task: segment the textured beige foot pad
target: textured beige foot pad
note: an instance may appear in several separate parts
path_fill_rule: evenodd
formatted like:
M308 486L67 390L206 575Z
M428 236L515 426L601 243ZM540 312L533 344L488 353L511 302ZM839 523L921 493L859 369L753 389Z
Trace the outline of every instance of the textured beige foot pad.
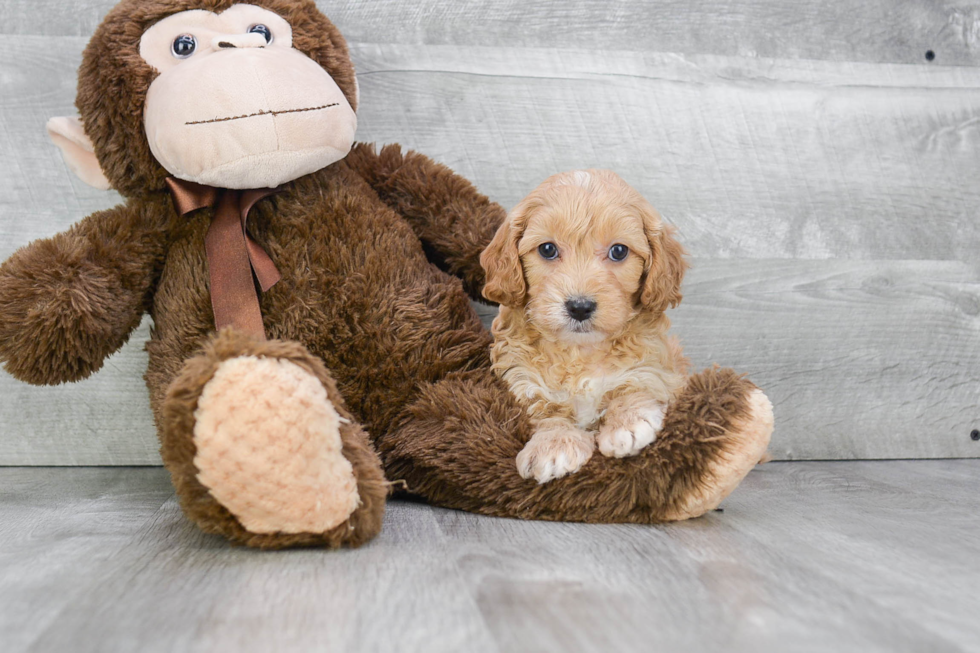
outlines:
M194 442L198 451L193 461L199 471L198 479L215 498L235 516L248 531L255 533L316 533L326 531L345 521L360 503L352 466L342 453L340 419L319 380L295 364L279 359L244 356L223 361L202 391L195 414Z
M724 456L709 468L702 491L693 495L673 513L667 517L672 520L680 520L697 517L715 508L733 491L749 472L765 455L774 426L771 402L761 390L755 388L749 396L750 415L738 428L732 429L739 434L737 444L726 452Z

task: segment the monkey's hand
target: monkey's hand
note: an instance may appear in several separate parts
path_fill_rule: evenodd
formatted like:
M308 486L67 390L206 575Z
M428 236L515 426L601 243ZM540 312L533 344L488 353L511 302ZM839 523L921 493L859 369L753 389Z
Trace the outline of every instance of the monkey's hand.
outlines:
M38 240L19 250L0 267L0 361L13 376L29 383L50 385L83 379L101 368L106 357L123 345L140 322L159 257L150 255L163 247L162 243L151 243L146 231L138 227L139 217L128 205L91 215L68 231L48 239Z
M399 145L387 145L378 153L372 144L356 144L346 159L349 165L364 178L387 204L404 217L423 244L430 261L445 271L462 279L465 290L475 300L486 302L482 295L485 275L479 261L480 255L490 242L507 214L503 208L478 192L473 184L444 165L414 151L402 152Z

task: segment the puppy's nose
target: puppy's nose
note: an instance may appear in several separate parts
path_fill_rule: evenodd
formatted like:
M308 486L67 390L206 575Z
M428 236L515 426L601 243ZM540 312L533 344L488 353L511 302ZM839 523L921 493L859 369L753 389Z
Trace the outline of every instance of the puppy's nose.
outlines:
M596 309L597 303L593 300L582 297L574 297L569 299L565 303L566 311L571 318L577 321L584 321L590 318Z

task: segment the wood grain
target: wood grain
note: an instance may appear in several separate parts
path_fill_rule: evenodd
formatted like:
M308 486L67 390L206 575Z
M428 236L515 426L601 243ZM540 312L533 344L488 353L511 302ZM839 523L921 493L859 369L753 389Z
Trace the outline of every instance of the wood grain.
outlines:
M696 367L717 362L748 374L772 399L777 421L771 452L778 459L977 457L980 445L969 437L972 429L980 428L980 266L956 262L828 261L715 261L698 262L684 300L674 317L675 329Z
M980 223L974 218L980 195L972 175L980 163L980 124L972 117L980 103L980 69L811 62L765 62L749 59L601 52L366 45L354 49L363 96L359 135L362 140L401 143L441 160L475 181L480 189L509 208L553 172L580 167L612 167L650 199L682 231L686 245L696 257L972 259L980 248ZM0 144L0 154L10 172L0 178L0 257L28 240L63 227L87 212L116 203L118 196L87 189L72 177L42 129L49 116L73 112L73 78L83 40L16 36L0 56L0 79L5 80L0 102L0 127L7 136Z
M895 650L977 650L980 646L980 628L973 616L974 600L960 598L980 583L975 515L980 506L976 461L949 461L935 466L914 461L856 462L850 464L765 465L751 476L751 491L738 491L727 501L725 515L734 517L730 525L747 547L754 540L779 551L789 565L808 566L827 578L840 578L848 595L868 598L920 632L913 639L900 629L892 634ZM972 476L972 483L950 484L950 477Z
M15 249L37 238L49 236L68 228L72 223L93 212L113 206L122 200L117 193L98 191L79 181L63 161L57 148L50 143L44 127L48 119L55 116L76 114L74 103L77 70L86 38L6 37L8 47L0 50L0 195L0 260L6 259Z
M363 651L553 651L585 652L670 650L899 652L980 650L977 586L980 581L976 486L949 484L949 478L978 477L980 461L771 463L755 469L719 511L697 520L658 527L567 524L496 519L397 501L390 502L382 536L360 550L263 552L234 548L195 529L179 514L162 469L0 469L0 523L14 525L0 534L0 636L5 653L64 651L312 651L359 653Z
M972 177L980 162L980 124L973 118L980 103L980 72L975 69L785 61L627 53L456 47L363 46L357 50L363 102L359 120L361 138L404 143L436 157L475 181L480 189L509 208L548 175L563 170L594 167L615 169L679 227L688 248L697 257L758 258L973 259L980 246L980 223L974 218L980 195Z
M116 550L109 565L93 568L85 584L85 599L58 611L57 622L32 641L30 651L67 650L96 653L142 651L411 651L495 653L501 650L491 640L477 606L459 575L454 548L439 531L429 507L419 504L400 504L386 516L383 534L368 546L356 551L333 552L318 550L267 553L245 549L231 549L218 537L205 535L185 520L173 498L148 520L127 546Z
M651 530L620 526L589 527L585 533L572 524L555 525L512 521L495 522L464 513L438 511L439 524L450 537L475 549L463 571L480 599L494 636L509 650L521 650L531 641L544 650L598 651L615 650L794 650L798 641L802 650L941 651L976 650L979 629L969 615L977 602L960 599L978 579L980 569L972 561L976 547L959 528L976 529L967 515L979 505L973 494L958 506L959 494L923 498L903 481L908 469L916 469L930 491L942 487L941 477L930 476L944 464L891 462L878 463L775 463L757 468L723 505L724 512ZM872 464L890 483L870 482L862 473Z
M147 317L126 346L107 360L104 369L82 382L52 387L36 387L18 381L0 369L0 465L162 465L147 389L142 379L149 361L143 346L148 337L150 321Z
M60 611L86 600L85 593L93 571L106 564L111 568L114 554L121 548L130 544L134 536L146 522L174 493L164 470L123 468L62 470L34 468L30 469L0 469L0 635L3 651L25 651L37 637L57 624Z
M828 60L903 63L926 63L925 51L933 50L936 64L975 65L980 61L978 31L980 8L965 2L937 3L914 0L868 0L858 3L841 0L814 2L807 0L737 0L721 3L708 0L661 0L646 3L633 0L471 0L461 3L450 0L404 0L400 2L353 0L318 0L318 6L354 42L420 45L482 45L512 47L564 47L578 43L596 49L607 49ZM0 33L57 36L89 36L115 0L75 0L69 13L58 0L7 0Z

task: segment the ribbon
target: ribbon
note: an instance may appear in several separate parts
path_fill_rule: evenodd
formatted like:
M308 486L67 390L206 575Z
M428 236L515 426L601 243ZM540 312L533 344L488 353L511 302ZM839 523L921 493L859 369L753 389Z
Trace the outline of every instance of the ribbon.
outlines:
M275 193L278 189L231 190L207 186L170 177L166 179L177 211L182 216L203 208L214 208L214 214L205 241L210 281L212 306L217 330L230 326L261 340L266 339L253 273L264 293L280 280L281 275L266 251L252 239L247 230L248 213L258 201Z

